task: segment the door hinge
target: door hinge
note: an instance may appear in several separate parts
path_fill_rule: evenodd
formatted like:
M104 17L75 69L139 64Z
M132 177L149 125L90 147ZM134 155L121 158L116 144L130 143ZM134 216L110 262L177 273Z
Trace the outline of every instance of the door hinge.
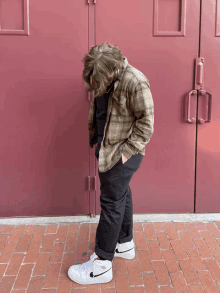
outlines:
M91 187L90 181L91 183L90 176L88 176L88 189L90 192L90 185Z
M202 57L198 57L200 58L196 58L196 62L195 75L195 85L194 89L197 90L202 90L204 85L203 83L204 79L204 58Z
M91 191L91 178L92 177L88 176L88 190ZM96 176L94 176L93 179L93 190L96 191Z
M96 191L96 176L94 176L94 191Z

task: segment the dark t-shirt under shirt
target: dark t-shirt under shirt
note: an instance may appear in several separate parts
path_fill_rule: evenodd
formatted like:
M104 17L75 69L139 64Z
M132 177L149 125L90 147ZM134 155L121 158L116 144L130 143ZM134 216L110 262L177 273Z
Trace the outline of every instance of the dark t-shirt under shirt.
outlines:
M101 96L95 98L95 127L97 139L98 144L95 151L95 154L98 159L99 156L99 152L104 133L104 130L106 122L107 115L108 103L111 91L114 89L114 85L112 84L116 81L115 80L108 86L106 91L108 92ZM110 92L109 90L110 88Z

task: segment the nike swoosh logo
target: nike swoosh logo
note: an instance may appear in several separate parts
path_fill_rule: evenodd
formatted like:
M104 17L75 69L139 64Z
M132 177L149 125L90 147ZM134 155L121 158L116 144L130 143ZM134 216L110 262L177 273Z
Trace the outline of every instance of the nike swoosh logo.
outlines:
M101 275L102 275L112 269L110 267L110 269L98 275L93 275L93 272L90 273L90 277L95 278L93 277L97 277Z
M130 249L126 251L119 252L117 248L115 251L115 252L120 253L128 252L129 251L133 249L132 247L131 249Z

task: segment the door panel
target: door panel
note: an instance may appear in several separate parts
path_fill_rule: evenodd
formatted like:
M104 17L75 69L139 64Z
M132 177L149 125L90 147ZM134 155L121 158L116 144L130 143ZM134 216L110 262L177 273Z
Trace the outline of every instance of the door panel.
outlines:
M197 146L197 165L196 188L196 213L220 212L220 148L219 150L220 142L219 123L220 113L220 85L219 81L220 71L219 61L220 43L220 5L219 0L215 1L215 0L206 1L202 0L201 27L200 57L204 58L203 90L204 90L212 94L211 122L202 124L197 124L198 139ZM208 95L203 96L199 96L198 110L198 118L202 118L205 119L207 114Z
M83 64L81 60L88 49L88 6L80 1L38 1L32 0L30 4L29 35L13 35L9 33L0 34L1 41L0 46L0 78L1 82L0 93L0 133L1 137L0 154L0 184L1 188L0 207L0 217L25 216L42 216L88 214L89 210L89 202L87 180L89 168L88 135L88 106L82 81ZM3 28L13 29L10 14L10 6L2 10L4 23Z
M187 101L187 94L193 89L194 75L194 61L198 54L200 1L176 1L185 4L177 6L175 1L153 1L140 0L135 2L112 0L114 1L97 1L95 8L96 22L96 45L107 41L117 45L121 50L123 55L127 57L130 64L144 73L149 80L155 108L155 116L154 133L150 141L146 146L144 159L140 168L134 175L130 183L133 199L134 213L179 213L194 212L195 149L196 143L196 124L191 124L186 122L185 106ZM100 182L97 174L98 181L96 213L100 214ZM197 100L195 96L191 102L191 117L196 117ZM98 175L98 163L95 169Z

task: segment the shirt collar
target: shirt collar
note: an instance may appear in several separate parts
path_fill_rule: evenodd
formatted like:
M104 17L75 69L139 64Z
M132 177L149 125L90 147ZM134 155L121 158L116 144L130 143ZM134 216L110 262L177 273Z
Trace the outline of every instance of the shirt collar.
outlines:
M122 79L128 65L129 64L127 58L125 57L123 57L124 61L124 69L121 74L118 78L114 84L114 91L115 91L119 83Z
M128 61L126 57L123 57L124 61L124 69L121 74L118 78L118 80L121 80L128 65Z

